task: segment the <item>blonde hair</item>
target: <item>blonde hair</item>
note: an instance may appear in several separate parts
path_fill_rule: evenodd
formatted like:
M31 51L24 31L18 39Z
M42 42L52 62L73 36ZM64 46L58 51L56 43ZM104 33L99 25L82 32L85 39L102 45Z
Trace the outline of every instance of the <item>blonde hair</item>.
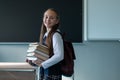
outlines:
M47 38L46 39L46 44L48 47L51 53L52 49L51 51L52 47L52 36L57 29L58 29L59 25L59 23L55 25L54 25L49 33ZM43 37L47 30L46 29L45 25L42 23L44 22L42 22L40 34L40 41L39 41L41 45L43 41ZM58 13L55 9L51 8L50 8L45 11L45 12L49 10L50 10L55 12L57 16L56 15L57 19L60 19Z

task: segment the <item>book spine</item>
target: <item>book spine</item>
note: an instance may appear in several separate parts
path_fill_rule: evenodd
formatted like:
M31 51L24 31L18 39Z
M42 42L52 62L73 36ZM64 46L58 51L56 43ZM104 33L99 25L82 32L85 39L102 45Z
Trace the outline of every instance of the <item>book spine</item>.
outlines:
M39 54L42 56L49 58L49 55L38 50L35 50L34 53Z
M37 49L45 53L49 54L49 50L46 46L40 45L36 47L38 48Z
M35 53L34 56L44 61L48 59L48 57L45 57Z
M38 46L36 50L38 50L49 55L49 50L48 49L44 49L39 47Z

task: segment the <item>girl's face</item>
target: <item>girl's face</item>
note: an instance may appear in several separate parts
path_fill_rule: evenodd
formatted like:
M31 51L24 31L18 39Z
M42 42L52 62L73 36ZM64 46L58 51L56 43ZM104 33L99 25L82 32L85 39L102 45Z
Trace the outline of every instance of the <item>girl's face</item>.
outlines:
M51 10L48 10L44 13L43 22L47 29L51 29L55 24L58 24L59 20L58 21L57 14L55 12Z

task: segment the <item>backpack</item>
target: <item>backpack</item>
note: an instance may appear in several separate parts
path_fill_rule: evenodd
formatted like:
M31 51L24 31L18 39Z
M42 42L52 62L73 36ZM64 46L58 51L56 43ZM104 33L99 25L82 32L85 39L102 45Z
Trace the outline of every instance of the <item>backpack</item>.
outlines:
M62 75L69 77L73 75L74 71L74 61L76 58L74 50L72 43L73 42L68 41L64 39L64 35L61 33L57 31L59 33L60 33L63 39L64 49L64 58L61 62L61 69Z

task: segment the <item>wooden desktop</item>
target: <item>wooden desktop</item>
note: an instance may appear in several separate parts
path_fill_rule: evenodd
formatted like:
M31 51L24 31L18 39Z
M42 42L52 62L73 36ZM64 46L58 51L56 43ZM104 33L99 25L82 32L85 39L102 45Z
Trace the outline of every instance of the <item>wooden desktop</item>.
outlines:
M0 62L0 80L38 80L39 77L38 72L40 71L36 71L39 69L35 67L34 67L29 64L25 62Z

